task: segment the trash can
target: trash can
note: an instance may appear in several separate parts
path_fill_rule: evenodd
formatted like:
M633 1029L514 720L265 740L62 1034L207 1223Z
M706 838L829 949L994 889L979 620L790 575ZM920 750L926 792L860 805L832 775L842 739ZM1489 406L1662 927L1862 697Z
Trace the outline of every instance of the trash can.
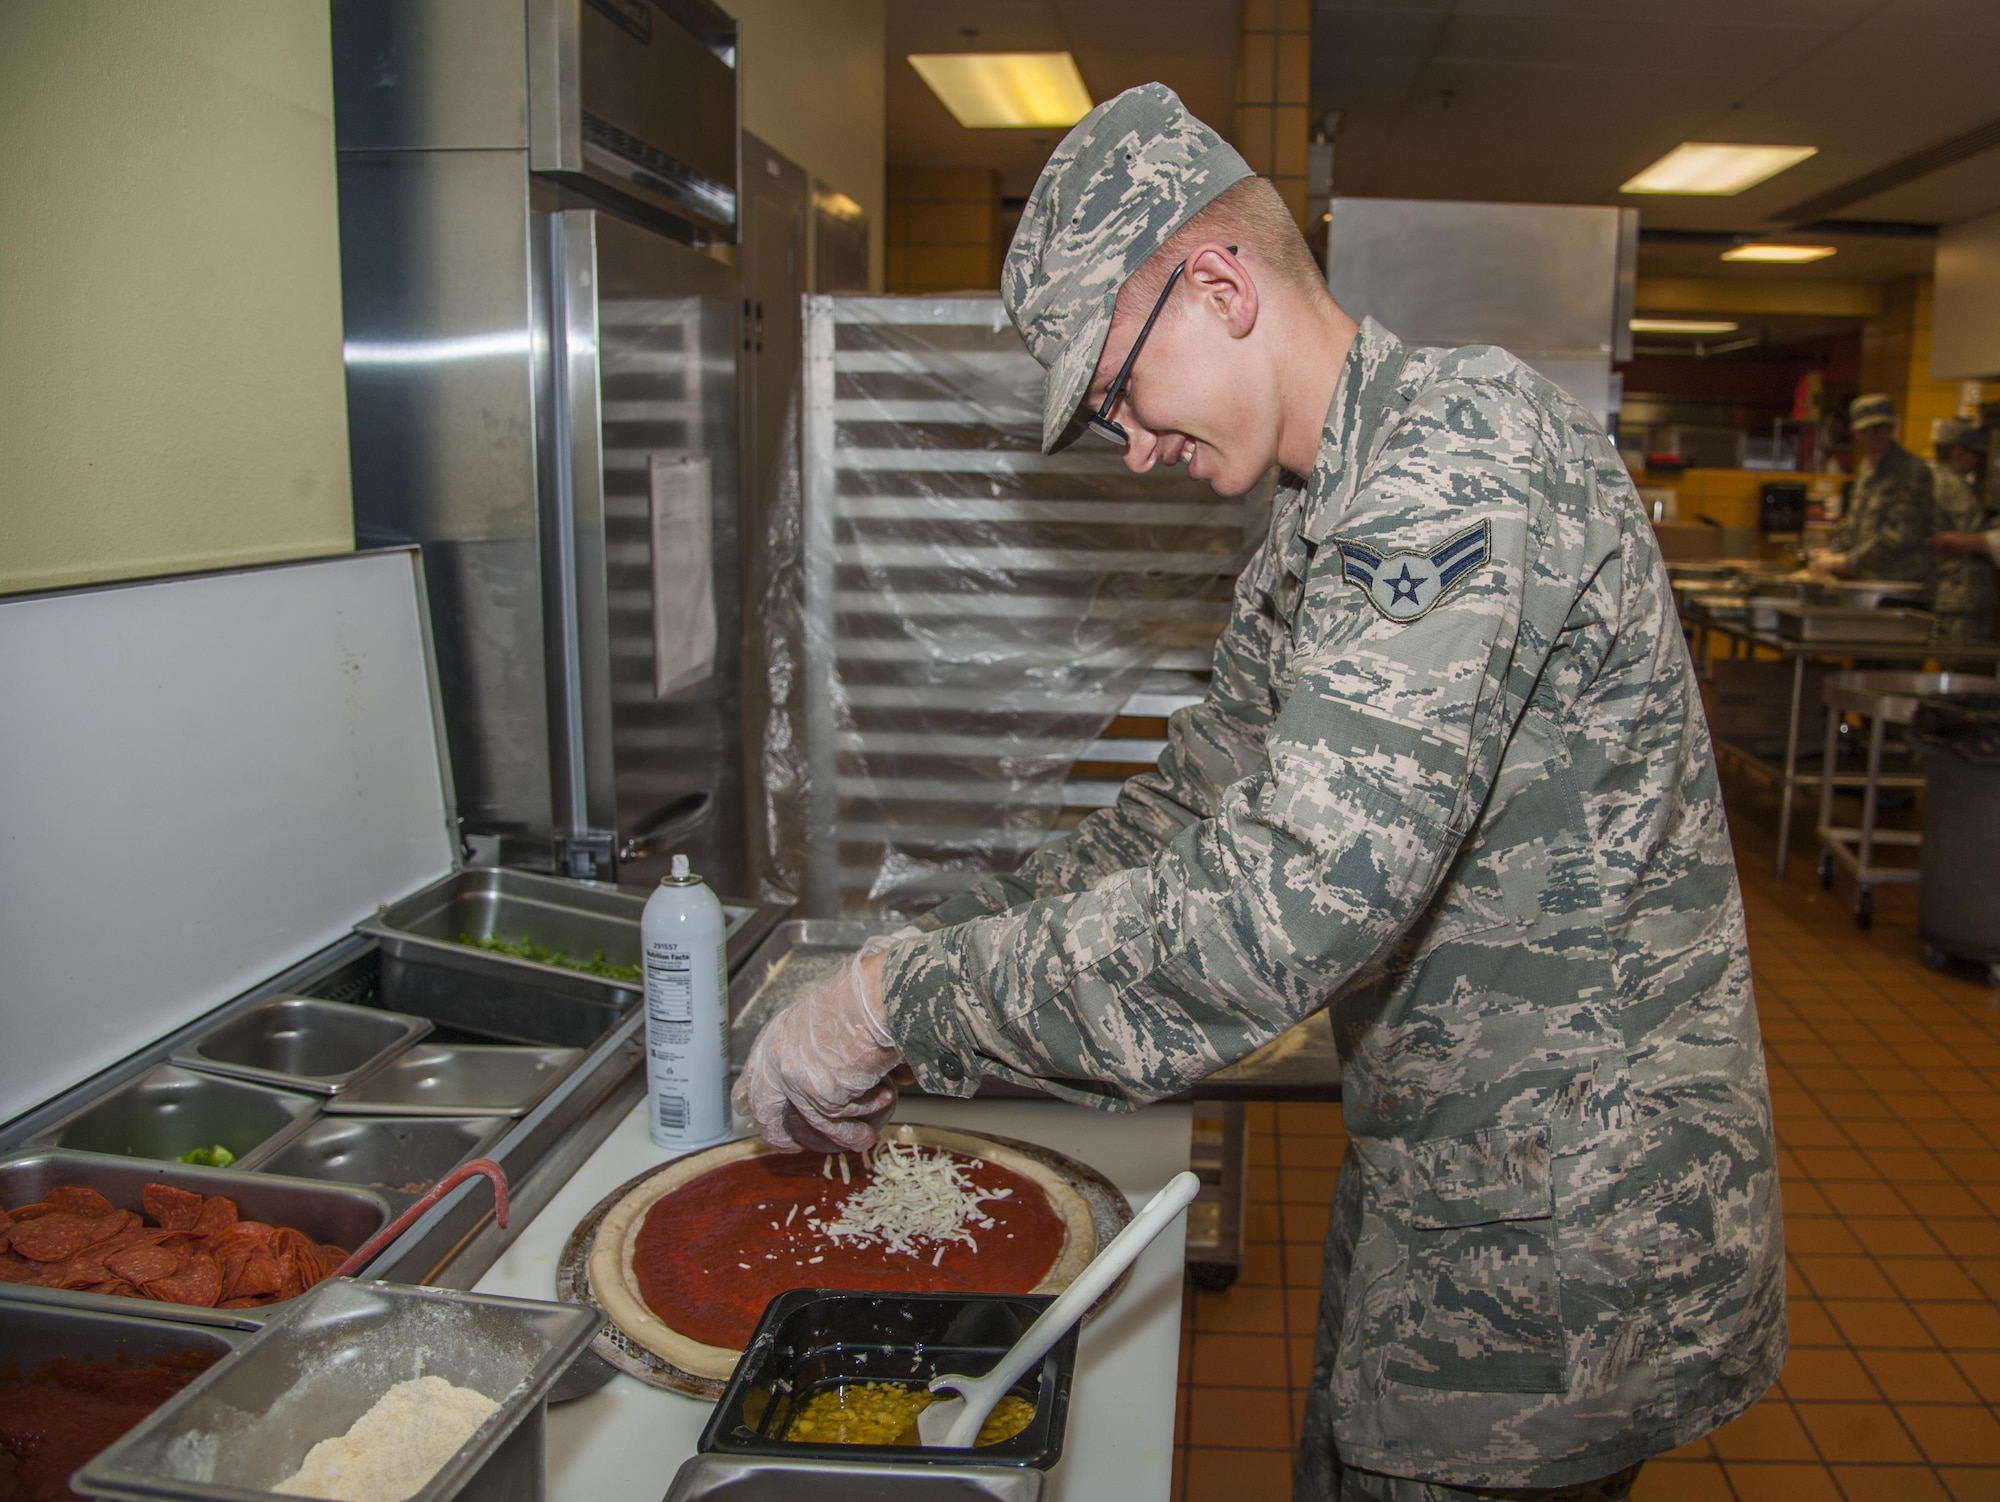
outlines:
M1926 964L1937 969L1953 956L1987 965L1989 984L2000 986L2000 694L1931 697L1919 704L1911 723L1911 736L1926 759L1927 778L1919 894L1919 930Z

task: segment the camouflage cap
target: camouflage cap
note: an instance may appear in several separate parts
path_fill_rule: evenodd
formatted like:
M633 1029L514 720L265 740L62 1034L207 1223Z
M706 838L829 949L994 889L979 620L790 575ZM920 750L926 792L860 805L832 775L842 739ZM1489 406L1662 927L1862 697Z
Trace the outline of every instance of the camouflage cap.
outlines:
M1043 452L1054 452L1082 433L1077 413L1103 348L1120 288L1182 225L1229 187L1254 174L1239 153L1187 111L1174 91L1157 82L1129 89L1096 107L1073 128L1054 152L1031 192L1002 269L1002 301L1031 353L1045 368Z
M1988 435L1986 430L1973 423L1962 418L1950 418L1939 424L1936 437L1937 448L1940 454L1946 453L1952 448L1963 448L1976 453L1985 454L1988 449Z
M1874 393L1859 396L1850 403L1848 414L1851 426L1857 430L1873 426L1896 423L1895 403L1888 394Z

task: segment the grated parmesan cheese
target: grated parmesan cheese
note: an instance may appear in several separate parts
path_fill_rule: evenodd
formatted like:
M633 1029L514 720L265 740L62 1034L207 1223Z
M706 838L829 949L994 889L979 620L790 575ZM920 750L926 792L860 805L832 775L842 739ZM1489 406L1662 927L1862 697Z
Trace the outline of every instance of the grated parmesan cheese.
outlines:
M990 1229L995 1221L980 1208L985 1200L1007 1198L1009 1190L983 1191L949 1151L928 1152L917 1145L884 1142L863 1156L873 1179L843 1200L835 1218L816 1228L831 1239L864 1247L882 1244L888 1251L914 1257L935 1247L932 1263L937 1266L947 1245L962 1242L978 1250L970 1228Z

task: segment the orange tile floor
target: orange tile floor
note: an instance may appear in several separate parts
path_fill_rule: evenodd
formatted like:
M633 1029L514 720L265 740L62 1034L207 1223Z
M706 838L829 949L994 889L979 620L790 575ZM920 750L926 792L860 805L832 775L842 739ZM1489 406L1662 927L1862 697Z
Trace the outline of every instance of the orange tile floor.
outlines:
M1744 1415L1709 1438L1648 1464L1635 1494L1639 1502L1803 1502L2000 1501L2000 995L1969 965L1934 974L1921 966L1913 888L1880 888L1873 930L1856 931L1846 881L1825 894L1815 880L1809 816L1783 883L1772 875L1774 805L1768 794L1730 783L1729 792L1777 1124L1789 1260L1791 1357L1779 1384ZM1284 1498L1309 1369L1322 1230L1343 1142L1337 1106L1253 1105L1248 1244L1238 1284L1220 1295L1187 1289L1177 1413L1173 1502Z

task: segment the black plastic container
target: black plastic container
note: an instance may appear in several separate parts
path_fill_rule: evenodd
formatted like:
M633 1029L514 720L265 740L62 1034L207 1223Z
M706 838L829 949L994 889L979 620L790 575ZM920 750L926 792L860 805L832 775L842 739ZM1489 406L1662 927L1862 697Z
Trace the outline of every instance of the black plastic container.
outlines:
M772 1299L700 1438L700 1452L806 1460L1005 1466L1049 1469L1062 1453L1077 1346L1075 1326L1011 1391L1035 1406L1034 1416L1021 1434L999 1444L971 1449L790 1442L781 1438L799 1407L820 1391L851 1382L885 1382L921 1386L944 1371L979 1376L992 1368L1053 1298L1032 1295L890 1294L796 1289Z

